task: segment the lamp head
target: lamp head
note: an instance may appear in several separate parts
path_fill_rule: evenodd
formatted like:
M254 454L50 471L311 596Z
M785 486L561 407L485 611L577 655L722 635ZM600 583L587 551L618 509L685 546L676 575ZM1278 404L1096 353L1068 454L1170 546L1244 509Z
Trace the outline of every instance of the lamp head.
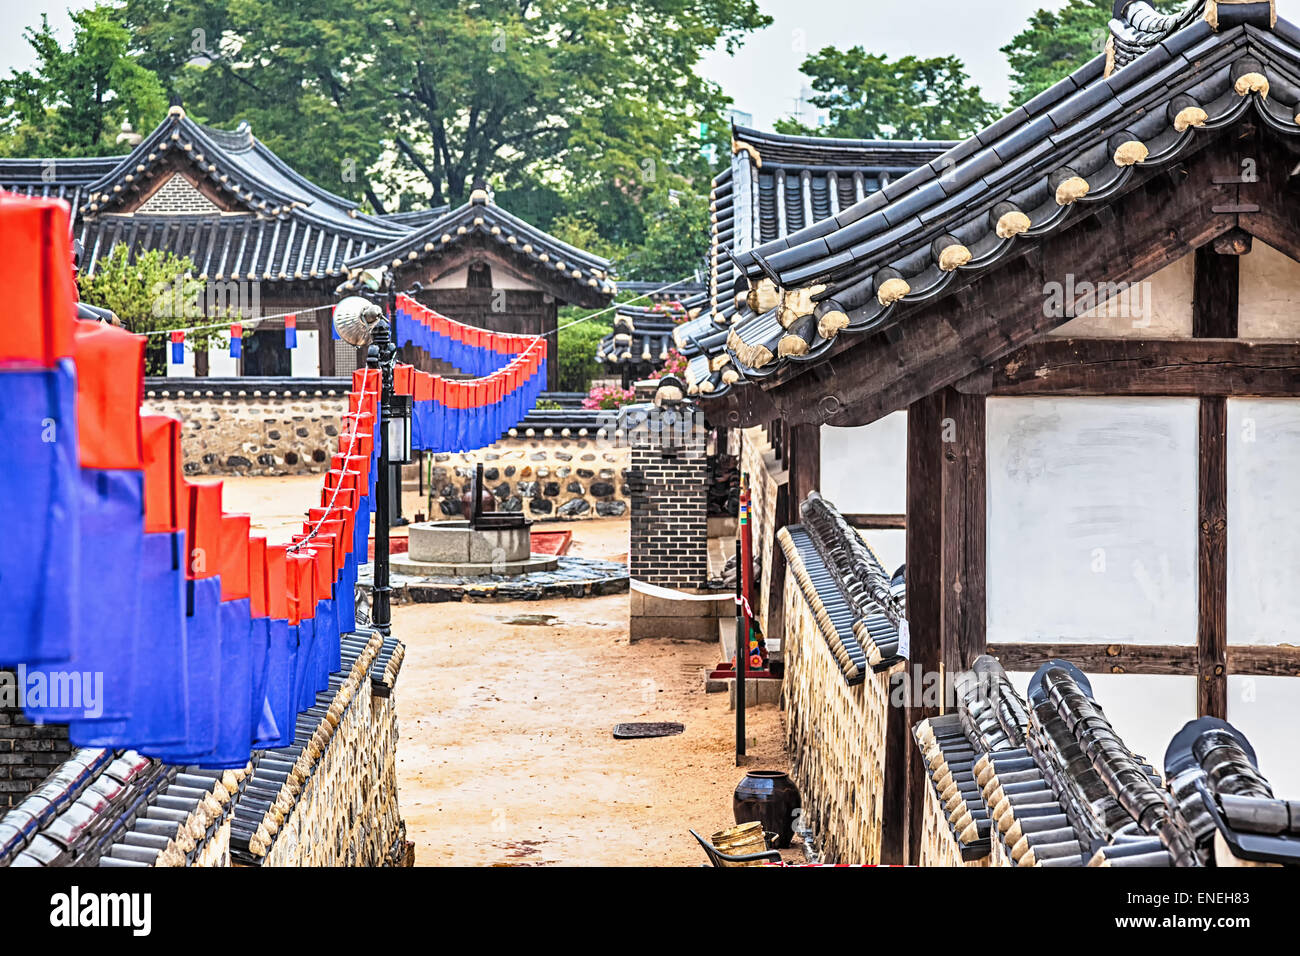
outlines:
M372 326L383 317L383 310L377 305L359 296L348 296L340 301L335 308L333 319L334 326L342 340L353 346L363 346L370 342Z

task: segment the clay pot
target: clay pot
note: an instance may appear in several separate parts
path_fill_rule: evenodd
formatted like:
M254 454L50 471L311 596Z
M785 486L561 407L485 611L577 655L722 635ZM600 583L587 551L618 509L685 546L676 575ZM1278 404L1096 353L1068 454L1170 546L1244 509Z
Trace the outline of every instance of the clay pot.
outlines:
M491 491L484 487L481 492L481 506L480 511L485 514L496 511L496 501ZM473 520L473 498L472 491L462 494L461 501L462 514L464 518Z
M797 788L784 771L755 770L747 773L734 791L733 806L736 823L755 821L761 822L764 830L777 835L773 845L777 848L788 848L793 838L794 810L802 807L801 797Z

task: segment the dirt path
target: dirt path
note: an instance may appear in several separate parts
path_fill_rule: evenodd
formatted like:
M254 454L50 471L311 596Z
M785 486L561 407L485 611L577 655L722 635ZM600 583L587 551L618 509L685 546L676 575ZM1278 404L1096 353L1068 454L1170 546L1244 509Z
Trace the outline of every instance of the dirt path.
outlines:
M627 641L627 595L506 604L441 604L398 607L394 612L394 633L408 645L396 695L401 738L398 753L399 799L419 865L699 865L705 858L686 830L689 826L706 835L732 823L731 793L743 773L734 763L734 717L723 694L704 694L702 673L717 662L718 644ZM319 494L320 476L225 479L224 508L253 514L256 526L273 541L287 541ZM626 561L628 523L624 520L542 524L544 530L574 530L570 554ZM780 714L773 705L748 710L749 761L746 767L784 767ZM658 739L615 741L612 726L623 721L677 721L686 725L683 735ZM419 506L409 491L408 515Z
M743 774L734 764L734 717L723 694L704 694L702 672L717 662L718 646L689 642L627 642L625 594L592 599L501 604L449 604L399 607L394 613L394 630L408 645L397 694L401 740L398 755L400 801L419 865L697 865L705 860L686 828L708 834L732 823L731 792ZM780 712L771 706L748 711L749 766L784 766ZM614 558L626 551L626 523L617 521L573 522L575 554ZM683 722L684 734L659 739L616 741L611 734L615 723L638 720ZM511 624L522 615L552 615L548 624Z

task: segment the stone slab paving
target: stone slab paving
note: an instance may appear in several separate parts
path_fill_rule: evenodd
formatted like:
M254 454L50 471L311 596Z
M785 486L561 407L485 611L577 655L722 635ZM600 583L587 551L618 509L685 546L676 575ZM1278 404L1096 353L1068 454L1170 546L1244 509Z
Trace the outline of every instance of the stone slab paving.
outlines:
M396 573L391 576L391 604L396 605L418 603L467 602L497 602L590 597L626 592L630 586L626 564L591 558L560 556L556 569L516 575L440 576L419 577ZM358 583L368 587L371 581L372 565L364 565L360 571Z

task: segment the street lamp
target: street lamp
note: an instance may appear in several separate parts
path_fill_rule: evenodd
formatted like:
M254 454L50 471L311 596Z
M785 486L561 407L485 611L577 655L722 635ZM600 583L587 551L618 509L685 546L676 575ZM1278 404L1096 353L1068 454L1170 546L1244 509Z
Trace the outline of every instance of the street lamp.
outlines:
M371 625L387 637L391 631L389 530L391 517L390 498L390 438L393 434L394 410L394 380L393 369L396 351L392 344L388 321L375 299L382 295L391 315L395 300L392 273L369 270L361 276L360 295L348 296L337 304L334 315L334 323L341 339L358 348L368 343L367 368L379 370L381 382L379 470L380 480L376 482L375 548L372 590ZM409 454L409 437L404 452L397 446L399 453Z
M388 433L387 437L392 464L396 466L412 463L412 436L413 396L409 395L393 394L392 399L392 415L387 420Z

